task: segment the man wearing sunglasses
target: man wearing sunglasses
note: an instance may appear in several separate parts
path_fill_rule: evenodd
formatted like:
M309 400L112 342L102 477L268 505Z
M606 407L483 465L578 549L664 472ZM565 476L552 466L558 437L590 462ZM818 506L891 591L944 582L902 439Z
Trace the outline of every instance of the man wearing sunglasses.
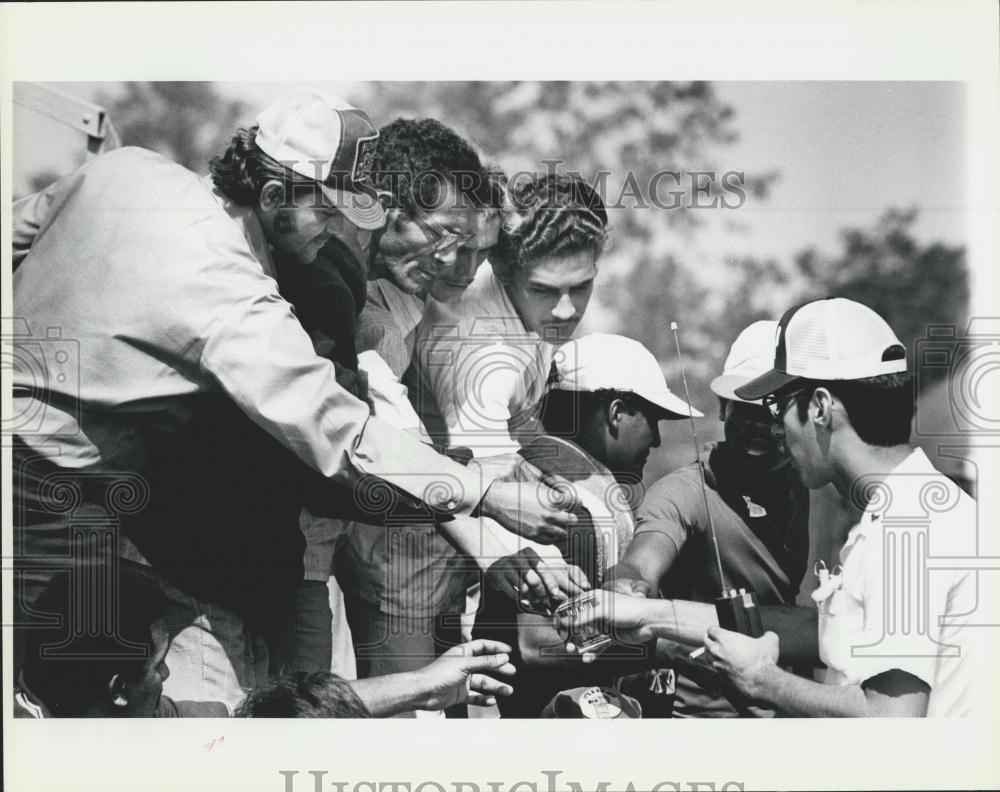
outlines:
M803 483L812 490L832 483L844 499L850 499L864 512L840 551L840 569L828 574L813 597L819 603L819 655L829 669L826 685L789 675L776 666L780 640L771 632L758 640L717 628L709 629L704 643L712 662L745 697L767 702L790 715L821 717L866 716L969 716L983 711L987 670L982 626L976 624L977 578L975 569L962 569L961 558L976 556L976 503L933 467L924 452L909 445L914 408L913 378L907 372L905 350L887 323L870 308L850 300L829 297L788 310L779 324L773 369L736 390L742 398L766 398ZM951 563L932 566L933 556L946 556Z
M733 391L770 367L776 322L759 320L743 330L733 344L721 374L710 384L719 401L719 418L723 423L724 441L712 445L700 461L708 487L707 495L727 587L752 589L762 605L793 605L804 573L808 550L808 495L792 471L785 449L772 432L770 415L759 401L743 400ZM693 464L672 472L651 486L638 509L635 536L620 563L609 574L609 587L618 593L711 603L722 589L699 472ZM679 666L674 717L735 717L738 713L707 672L694 663Z

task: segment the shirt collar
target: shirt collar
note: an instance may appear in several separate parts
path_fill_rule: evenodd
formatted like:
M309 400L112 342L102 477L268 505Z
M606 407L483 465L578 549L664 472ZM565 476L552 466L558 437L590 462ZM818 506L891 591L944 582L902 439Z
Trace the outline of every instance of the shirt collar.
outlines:
M267 275L274 277L275 271L269 245L264 230L256 213L252 207L236 203L218 189L213 182L210 175L205 175L201 177L203 183L226 213L238 224L254 256L262 265Z
M852 528L845 544L845 548L861 537L865 536L875 527L880 527L883 514L878 501L873 499L868 502L857 525ZM914 448L909 455L886 475L886 477L924 473L936 473L935 469L922 449Z

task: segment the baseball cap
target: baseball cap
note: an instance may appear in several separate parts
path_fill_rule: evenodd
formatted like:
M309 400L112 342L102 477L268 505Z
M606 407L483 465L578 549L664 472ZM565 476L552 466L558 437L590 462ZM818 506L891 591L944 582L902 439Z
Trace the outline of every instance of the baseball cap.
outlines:
M357 227L366 230L380 229L385 223L385 213L377 197L371 174L379 133L365 113L338 99L327 99L312 91L300 89L288 94L257 115L258 132L255 141L258 148L296 173L318 182L325 197Z
M761 320L753 323L740 332L733 344L724 364L723 373L711 381L710 388L716 395L729 400L759 404L760 400L750 401L742 399L736 395L735 389L758 377L771 369L773 362L775 337L778 323L772 320Z
M863 304L843 298L826 298L803 304L787 311L779 322L775 335L774 358L771 369L743 386L736 388L735 392L741 399L757 399L777 391L799 379L828 380L853 380L906 371L906 350L883 318Z
M695 417L703 417L702 413L672 393L667 385L661 368L654 355L639 342L623 336L603 333L594 333L561 345L554 358L554 372L549 389L573 391L594 391L605 389L632 392L666 412L668 419L687 418L691 413Z

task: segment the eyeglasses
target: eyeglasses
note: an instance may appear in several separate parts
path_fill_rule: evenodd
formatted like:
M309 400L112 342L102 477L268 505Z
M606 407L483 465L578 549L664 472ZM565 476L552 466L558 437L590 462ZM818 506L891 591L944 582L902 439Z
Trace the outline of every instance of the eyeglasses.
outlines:
M427 214L418 212L414 217L415 221L429 239L429 245L421 251L421 255L433 255L438 257L447 256L477 236L476 232L470 232L463 235L447 230L437 223Z
M797 389L781 395L771 394L764 397L762 401L764 405L768 409L772 419L776 423L781 423L786 412L802 389Z

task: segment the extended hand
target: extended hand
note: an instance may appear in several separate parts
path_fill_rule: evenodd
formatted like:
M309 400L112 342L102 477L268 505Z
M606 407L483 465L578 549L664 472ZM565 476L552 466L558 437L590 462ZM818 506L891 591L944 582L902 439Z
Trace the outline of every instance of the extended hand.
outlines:
M509 661L510 646L501 642L479 639L452 648L428 665L414 673L422 701L421 709L438 710L466 702L475 705L488 706L496 703L496 695L510 696L514 689L510 685L498 681L488 674L510 676L515 673L515 668Z
M639 644L648 642L655 637L648 622L649 612L652 606L652 602L643 598L606 591L594 591L595 601L593 608L589 608L572 617L556 616L557 626L563 631L571 634L582 629L593 629L612 636L616 641L629 644ZM582 657L584 663L593 662L597 656L592 653L583 652ZM567 642L566 647L569 652L579 651L572 642Z
M718 627L710 627L706 634L704 644L710 658L712 667L724 674L732 685L743 695L750 699L757 699L761 697L762 690L761 683L765 675L776 666L779 654L779 638L774 632L766 632L761 638L753 638Z
M553 489L547 484L532 482L513 482L493 481L482 500L480 509L483 514L494 519L509 531L542 544L551 544L566 537L568 527L577 523L577 517L569 511L576 505L568 485Z
M632 578L616 578L605 582L603 588L618 594L633 597L648 597L650 591L650 587L645 581Z
M527 547L518 552L499 559L486 571L488 586L533 609L542 611L553 610L562 601L590 589L590 584L582 570L575 565L559 566L547 564L533 548Z

